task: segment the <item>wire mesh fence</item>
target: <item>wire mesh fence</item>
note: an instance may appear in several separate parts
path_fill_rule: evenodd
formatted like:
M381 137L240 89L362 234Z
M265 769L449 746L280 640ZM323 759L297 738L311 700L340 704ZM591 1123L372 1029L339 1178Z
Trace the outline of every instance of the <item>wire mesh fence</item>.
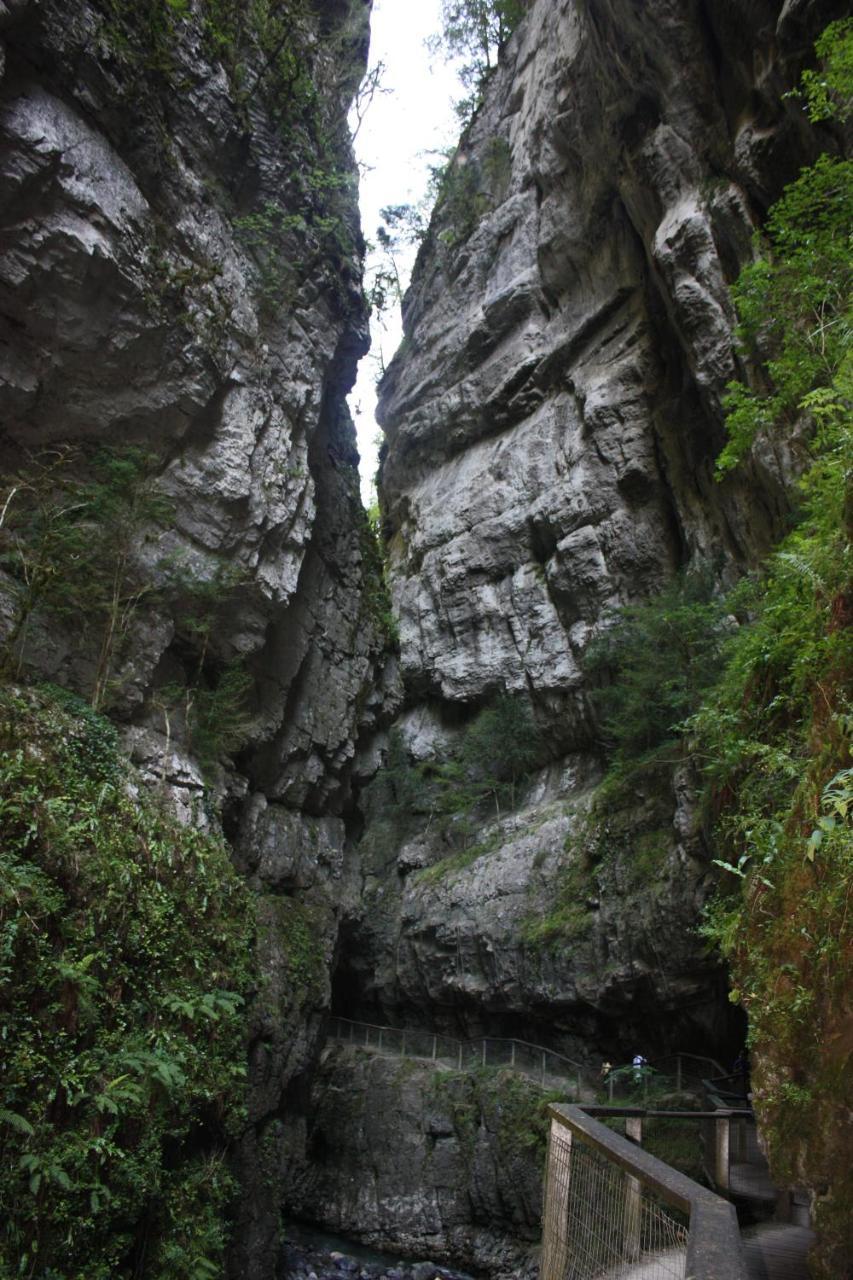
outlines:
M681 1111L669 1118L664 1111L652 1111L635 1122L631 1137L642 1145L643 1149L701 1185L711 1186L715 1164L716 1132L713 1120L709 1122L705 1113L693 1119ZM626 1119L613 1116L602 1116L601 1121L607 1127L620 1134L628 1134Z
M541 1280L685 1280L689 1228L684 1215L667 1206L636 1177L595 1150L554 1120L551 1129L547 1163Z
M553 1051L517 1040L487 1037L465 1041L418 1029L380 1026L335 1017L330 1020L329 1037L340 1042L390 1055L426 1059L451 1069L468 1070L478 1067L513 1069L544 1084L566 1086L568 1096L579 1098L584 1091L593 1096L581 1065Z

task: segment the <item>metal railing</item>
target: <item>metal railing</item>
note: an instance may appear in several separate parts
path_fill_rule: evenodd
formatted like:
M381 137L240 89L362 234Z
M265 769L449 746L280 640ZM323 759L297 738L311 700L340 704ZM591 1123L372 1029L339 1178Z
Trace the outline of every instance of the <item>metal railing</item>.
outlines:
M612 1104L621 1086L629 1085L631 1092L642 1092L644 1099L648 1099L650 1092L659 1092L661 1088L667 1088L677 1093L686 1092L703 1092L710 1071L722 1075L723 1069L714 1059L689 1053L678 1052L652 1061L637 1069L630 1064L613 1067L602 1082Z
M587 1112L611 1113L616 1109L563 1104L550 1106L551 1125L546 1168L541 1280L692 1280L746 1280L747 1276L735 1209L727 1201L643 1150L630 1136L638 1136L642 1112L626 1116L630 1137L613 1132Z
M373 1025L334 1016L330 1021L329 1037L339 1042L389 1055L422 1059L459 1070L471 1069L479 1066L509 1068L536 1080L545 1086L550 1083L573 1086L575 1098L580 1098L582 1089L589 1090L593 1097L595 1086L580 1064L565 1056L548 1049L517 1040L488 1037L465 1041L424 1030Z

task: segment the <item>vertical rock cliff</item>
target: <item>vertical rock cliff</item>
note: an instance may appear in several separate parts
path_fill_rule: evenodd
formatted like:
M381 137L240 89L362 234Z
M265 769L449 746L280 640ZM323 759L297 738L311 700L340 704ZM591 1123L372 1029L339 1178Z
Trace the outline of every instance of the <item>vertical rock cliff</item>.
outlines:
M800 107L782 96L795 84L816 36L841 7L828 4L534 0L485 85L482 102L451 160L404 306L405 339L381 386L380 418L387 436L380 488L406 696L384 772L366 802L364 907L337 973L340 1006L376 1021L420 1023L458 1034L516 1035L590 1058L677 1047L733 1054L742 1031L727 1006L724 977L696 930L714 876L694 779L686 762L636 774L623 788L601 788L600 733L590 701L589 651L621 607L653 596L685 569L703 573L719 590L758 564L786 524L794 462L783 445L765 440L738 474L718 484L712 467L725 438L720 398L729 379L757 377L737 349L729 287L750 257L753 233L782 189L822 148ZM523 734L525 704L533 716L540 770L518 806L479 804L469 831L428 792L486 710L514 705Z
M453 160L404 305L405 340L381 387L380 417L388 436L381 485L407 701L400 727L414 757L442 751L471 715L505 691L529 701L552 769L542 775L529 815L495 825L473 865L436 879L410 871L441 856L424 846L400 856L400 889L387 922L368 926L379 938L373 998L387 1008L408 1001L458 1007L480 1025L500 1016L535 1017L568 1035L595 1027L627 1046L651 1015L669 1038L725 1034L714 1009L712 968L693 929L710 871L700 823L690 803L690 777L677 770L581 821L600 767L584 658L616 608L656 593L680 568L701 566L722 584L756 563L783 527L790 462L780 445L759 449L742 475L717 484L712 467L724 439L720 400L727 380L743 374L728 287L751 254L751 237L770 202L820 147L800 108L784 101L832 5L591 4L533 4L511 40ZM566 945L553 952L525 945L524 936L560 895L574 897Z
M11 0L0 6L3 257L0 266L0 413L6 531L1 617L14 673L71 687L118 720L132 758L152 784L165 787L188 821L205 823L206 794L219 807L240 867L259 896L258 991L249 1025L249 1113L239 1159L243 1188L234 1264L242 1275L271 1275L287 1146L300 1140L282 1121L315 1054L341 914L356 893L347 823L361 735L373 724L385 640L371 603L381 591L372 539L360 504L354 434L344 400L368 343L354 164L345 117L367 56L369 5L365 0L249 6L225 2ZM59 493L73 511L72 492L89 502L83 545L104 550L83 583L70 553L50 570L66 577L66 597L30 587L39 547L26 539ZM97 573L117 584L112 597Z

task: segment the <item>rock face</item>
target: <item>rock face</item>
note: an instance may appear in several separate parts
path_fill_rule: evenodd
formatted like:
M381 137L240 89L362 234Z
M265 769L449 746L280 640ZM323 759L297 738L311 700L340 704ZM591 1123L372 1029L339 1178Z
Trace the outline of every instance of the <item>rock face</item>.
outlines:
M445 1098L386 1063L329 1064L310 1093L331 999L390 1021L537 1038L580 1057L631 1047L654 1026L680 1048L724 1035L720 980L692 930L709 882L707 854L686 771L651 775L617 798L604 796L582 657L613 607L655 591L680 565L708 562L721 583L755 562L785 519L789 458L764 448L743 477L716 486L711 466L722 439L720 393L738 368L727 292L769 203L818 147L796 105L780 102L823 24L842 11L832 0L647 0L532 0L453 163L405 308L407 342L385 378L383 495L406 700L397 727L413 759L440 757L480 707L505 690L533 706L544 766L515 809L476 814L480 829L460 852L451 826L391 810L386 776L357 803L378 761L377 735L400 702L396 658L389 661L375 551L358 499L352 427L343 402L367 342L352 158L343 120L366 55L367 0L265 6L220 0L0 0L0 464L8 479L1 496L0 638L13 671L90 693L122 726L129 752L152 783L168 789L186 821L206 822L205 792L214 798L240 868L258 895L258 995L248 1015L249 1107L240 1149L233 1273L259 1280L271 1275L281 1203L373 1239L519 1274L537 1219L528 1158L502 1143L500 1116L459 1081ZM333 1129L343 1079L354 1108L346 1135ZM71 591L52 590L60 550ZM364 1149L380 1152L388 1167L365 1171ZM50 523L60 495L70 519Z
M514 819L481 817L472 855L454 855L429 819L390 834L380 812L366 833L369 907L340 992L390 1022L413 1014L478 1031L501 1026L611 1053L650 1039L723 1050L727 1034L722 984L694 929L712 870L687 772L658 773L616 797L594 791L601 774L583 658L618 606L649 597L682 567L706 566L722 586L756 563L783 525L792 460L768 442L739 476L717 484L712 465L724 439L721 399L727 381L743 374L728 287L750 255L751 237L768 206L820 146L798 105L784 100L821 28L841 10L830 4L647 3L534 0L486 86L483 104L460 142L404 304L405 340L381 387L380 417L387 437L381 487L407 700L399 728L413 758L440 760L474 713L506 690L528 701L551 760Z
M380 1248L391 1247L416 1257L455 1257L460 1265L486 1266L495 1277L520 1277L539 1273L532 1250L538 1240L546 1121L546 1095L519 1076L506 1072L482 1080L471 1074L435 1070L432 1065L336 1049L326 1055L315 1080L308 1143L309 1162L300 1185L292 1193L292 1203L306 1217Z
M345 116L366 57L369 0L275 7L207 3L138 5L124 0L10 0L0 6L0 218L4 249L0 269L0 407L6 532L1 616L13 667L95 696L124 727L129 752L153 782L168 787L187 821L204 821L204 791L219 801L238 862L260 895L259 961L261 990L248 1025L251 1100L241 1153L242 1200L233 1260L239 1275L269 1276L278 1223L281 1172L299 1136L282 1122L315 1056L341 914L354 891L347 825L360 740L370 731L383 691L379 677L385 641L369 604L377 589L374 547L360 506L353 431L344 401L367 343L355 174ZM83 532L120 583L120 610L105 607L101 580L78 584L70 609L27 589L40 544L26 541L54 497L108 486L121 514L105 534L97 504ZM215 728L229 699L234 732L205 744L205 725ZM115 488L115 465L138 468L130 489Z

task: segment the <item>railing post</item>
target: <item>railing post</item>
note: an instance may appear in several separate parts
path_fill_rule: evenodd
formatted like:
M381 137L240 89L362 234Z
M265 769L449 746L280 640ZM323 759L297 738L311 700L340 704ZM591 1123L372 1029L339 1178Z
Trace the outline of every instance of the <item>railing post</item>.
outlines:
M624 1245L626 1259L632 1261L639 1258L641 1250L642 1193L640 1180L630 1174L626 1174ZM642 1117L626 1117L625 1126L626 1137L630 1138L642 1147Z
M437 1057L437 1037L434 1033L433 1039L432 1056L433 1061L435 1061Z
M482 1045L482 1065L485 1066L487 1059L487 1043L485 1038L483 1038Z
M678 1053L677 1059L676 1086L677 1092L681 1092L682 1086L682 1057Z
M563 1280L566 1274L569 1258L568 1238L569 1222L569 1200L573 1136L570 1130L560 1125L552 1118L547 1152L544 1197L542 1254L540 1280Z
M406 1034L405 1029L403 1029L401 1039L401 1057L405 1056Z
M715 1182L717 1187L728 1194L730 1185L729 1172L730 1148L730 1118L727 1116L714 1121L715 1129Z
M461 1042L459 1042L458 1055L458 1070L461 1071L462 1069L462 1059L463 1047Z
M516 1048L515 1039L511 1043L511 1063L512 1067L515 1067L516 1053Z

